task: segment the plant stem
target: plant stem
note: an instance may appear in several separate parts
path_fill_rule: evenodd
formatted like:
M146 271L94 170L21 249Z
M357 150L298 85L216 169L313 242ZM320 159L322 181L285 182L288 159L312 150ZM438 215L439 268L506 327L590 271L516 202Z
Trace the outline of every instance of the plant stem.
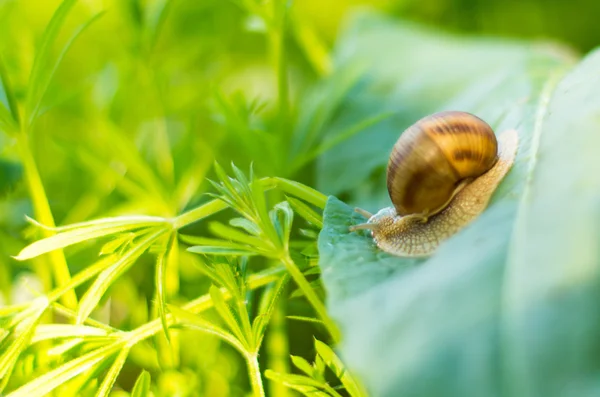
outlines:
M40 175L29 145L28 137L25 131L21 131L17 139L17 144L18 148L25 172L26 181L30 194L35 214L38 221L47 226L52 227L56 226L54 220ZM59 249L48 253L53 276L58 286L62 286L70 282L71 277L63 250ZM70 290L62 296L61 300L64 305L69 308L75 308L77 305L77 298L74 290ZM50 237L56 233L50 230L44 229L42 231L44 237ZM47 291L52 288L47 285L46 285Z
M250 381L252 387L253 393L255 397L264 397L265 395L261 374L258 361L258 354L247 354L245 358L247 363Z
M286 301L283 299L279 299L272 315L269 325L269 330L268 337L266 341L266 349L268 357L268 367L275 372L282 374L290 374L289 361L288 337L286 330ZM286 397L290 396L289 389L284 385L278 382L271 381L269 384L270 395L280 397ZM286 296L286 292L282 292L282 296Z
M222 200L217 199L206 203L198 207L184 213L174 218L173 222L173 226L176 230L182 228L225 209L229 206Z
M341 335L336 325L329 316L323 303L319 298L310 284L287 252L286 252L281 259L282 262L298 286L302 291L307 299L323 322L329 333L332 338L334 344L340 340Z

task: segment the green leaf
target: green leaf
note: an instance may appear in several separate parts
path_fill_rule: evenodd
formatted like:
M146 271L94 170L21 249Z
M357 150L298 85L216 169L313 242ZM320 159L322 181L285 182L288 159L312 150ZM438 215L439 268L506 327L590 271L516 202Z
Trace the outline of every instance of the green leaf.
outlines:
M306 204L299 200L292 197L286 196L286 199L289 203L292 209L299 215L307 221L312 224L322 229L322 219L320 215Z
M196 315L172 305L168 305L169 310L177 320L179 324L185 325L219 337L236 349L243 355L247 355L247 348L240 342L238 338L231 333Z
M106 336L108 331L94 327L81 325L61 324L43 324L36 327L34 335L31 340L31 343L34 343L45 340L54 340L64 338L81 338L89 336Z
M263 240L259 238L242 232L234 228L230 227L218 222L211 222L209 225L209 230L216 236L221 238L221 239L234 241L238 243L251 246L261 250L268 251L272 248Z
M314 369L307 360L302 357L298 356L291 355L291 359L293 364L300 370L310 377L313 375Z
M332 394L322 391L326 385L324 382L318 381L305 376L292 374L280 374L270 370L265 371L265 376L269 379L282 384L301 393L306 396L310 397L314 396L319 397L330 397ZM335 397L340 396L337 393Z
M335 170L346 169L354 176L323 174L323 188L353 192L357 205L376 211L376 203L389 205L382 174L377 187L365 193L352 186L350 179L362 181L387 162L387 155L398 133L427 112L444 109L462 109L483 116L499 132L513 127L519 130L520 144L515 165L500 186L485 212L465 229L445 242L433 256L417 261L393 257L378 250L368 233L348 233L348 226L362 221L352 208L331 197L324 212L324 226L319 238L320 264L331 316L338 322L344 336L339 351L348 369L358 375L372 396L466 396L549 396L554 395L587 396L597 394L600 365L595 355L600 329L599 297L600 263L598 244L600 217L600 179L591 171L600 165L596 148L600 147L600 96L600 52L593 53L566 75L572 62L538 44L446 37L375 17L362 17L338 46L338 60L349 63L355 55L374 60L365 76L366 87L388 87L390 95L379 98L378 108L404 105L401 119L385 127L391 132L372 130L369 137L354 140L322 161ZM350 105L339 117L369 111L367 103ZM394 41L395 51L383 46ZM367 159L368 150L378 161Z
M600 388L596 382L600 373L600 364L594 351L597 347L600 330L600 312L598 308L600 285L600 252L598 248L600 217L600 179L595 171L600 165L600 158L595 150L600 144L600 99L597 94L600 89L600 51L596 50L583 59L557 86L546 104L548 111L541 114L532 139L532 149L537 154L529 159L525 190L520 201L503 276L501 324L504 370L510 382L506 384L506 393L514 395L555 395L586 396L598 393Z
M210 288L209 292L215 309L229 329L242 345L246 346L246 350L250 350L247 346L248 335L245 334L241 327L240 322L225 299L221 290L213 285ZM237 313L239 316L244 315L248 316L247 311L243 313Z
M288 194L292 195L320 208L324 208L327 198L327 196L317 190L298 182L283 178L275 177L271 178L266 178L260 181L265 189L276 187Z
M136 381L131 394L131 397L146 397L150 395L151 377L148 371L143 370L139 376Z
M162 324L164 334L167 340L170 341L170 335L167 321L166 304L166 268L169 264L172 266L176 264L173 261L177 254L178 247L177 232L172 232L168 239L167 238L162 252L158 254L156 263L155 282L157 294L159 316Z
M266 328L276 307L277 302L283 291L289 279L289 275L283 275L280 279L274 286L267 288L263 294L257 315L253 321L252 330L254 346L257 351L260 348L264 334Z
M259 227L254 223L244 218L234 218L230 219L229 224L234 227L242 228L243 229L250 234L255 236L259 236L261 232Z
M257 253L252 251L248 248L240 246L233 246L233 244L229 244L228 246L196 246L188 248L189 253L190 252L209 255L222 255L237 256L256 255Z
M116 353L124 348L123 343L115 343L108 346L97 349L75 359L71 360L55 369L40 376L20 387L6 396L17 397L40 396L49 394L55 389L76 376L95 368Z
M50 304L46 298L38 298L29 308L22 313L22 320L18 323L13 331L14 337L9 346L5 348L0 357L0 380L3 380L0 384L0 393L6 385L4 381L9 379L12 371L20 355L29 344L40 318Z
M320 341L315 339L315 346L318 355L322 358L325 363L335 374L341 381L344 387L351 397L357 397L366 396L366 392L362 388L349 373L342 362L329 346Z
M112 364L95 396L98 397L107 397L110 393L115 382L129 354L130 348L127 346L121 350Z
M280 240L285 249L287 249L289 243L289 239L291 231L293 219L294 214L290 205L287 201L276 204L269 214L272 222L278 234Z
M148 227L155 226L161 223L165 223L164 219L159 218L153 219L143 219L123 217L122 219L118 218L105 219L89 222L76 227L73 225L68 227L63 231L58 227L59 234L39 240L25 247L15 258L18 260L27 260L49 252L70 246L82 242L105 236Z
M150 388L151 382L150 373L147 371L142 371L142 372L135 382L135 385L133 385L133 389L131 392L131 397L146 397L150 395Z
M62 59L70 47L80 34L102 15L102 13L95 15L86 22L78 27L63 47L57 59L52 62L50 59L52 48L56 40L57 36L76 0L64 0L53 15L44 33L41 45L36 55L29 79L26 106L26 113L28 117L27 123L31 124L36 117L47 89Z
M111 286L115 279L125 272L135 261L141 255L162 235L167 231L164 230L154 230L153 232L149 232L142 240L138 242L114 263L101 272L96 279L83 296L79 304L77 316L77 321L80 325L96 307L107 289Z

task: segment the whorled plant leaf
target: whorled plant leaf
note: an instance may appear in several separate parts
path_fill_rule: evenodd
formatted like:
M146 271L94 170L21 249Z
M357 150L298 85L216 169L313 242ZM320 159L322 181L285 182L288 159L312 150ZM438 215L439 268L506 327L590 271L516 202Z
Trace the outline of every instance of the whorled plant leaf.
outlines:
M150 373L144 370L139 376L135 383L134 387L133 387L131 395L133 397L145 397L150 395L151 378Z
M366 207L389 202L381 174L376 188L358 190L368 176L387 162L387 154L399 133L426 112L448 109L471 111L489 121L497 132L512 128L519 130L520 146L514 166L498 188L485 211L467 227L443 243L433 256L420 260L396 258L379 251L369 236L349 232L347 227L360 221L352 207L331 196L324 212L324 226L319 237L320 264L330 313L342 330L343 340L338 349L347 367L361 379L372 396L592 396L600 393L600 363L595 354L600 346L600 276L600 179L593 170L600 166L600 94L600 52L594 52L573 69L572 60L535 43L476 40L443 36L369 16L354 24L339 45L337 60L347 63L360 56L372 60L360 88L368 96L384 86L386 95L377 96L380 106L400 109L396 124L379 125L379 129L345 143L346 148L331 151L323 162L332 168L320 175L324 187L331 181L331 191L354 191L355 204ZM369 111L366 100L357 99L339 115L340 119ZM355 183L346 178L346 172L355 177ZM394 42L395 52L385 47ZM356 91L351 98L364 98ZM378 159L365 160L368 153ZM344 174L332 174L343 168Z

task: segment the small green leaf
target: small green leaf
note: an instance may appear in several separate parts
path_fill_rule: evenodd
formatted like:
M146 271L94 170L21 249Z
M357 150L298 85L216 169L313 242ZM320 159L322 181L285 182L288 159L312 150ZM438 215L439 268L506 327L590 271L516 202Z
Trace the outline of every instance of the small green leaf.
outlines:
M162 235L167 232L165 230L155 230L149 233L142 240L137 243L113 264L104 270L96 279L90 288L86 291L79 304L77 318L77 322L80 324L87 318L97 305L106 291L118 276L125 272L135 261L142 254Z
M254 223L244 218L232 218L229 222L231 226L237 227L243 229L252 235L256 236L260 236L261 232L260 228Z
M184 325L201 330L201 331L206 332L219 337L236 349L243 355L247 355L247 348L240 342L238 338L231 333L196 315L181 309L172 305L168 305L169 310L177 320L178 323Z
M271 221L275 227L279 236L281 242L287 251L292 226L293 218L294 213L287 201L276 204L270 214Z
M322 217L315 211L306 204L299 200L292 197L286 196L286 199L289 203L293 210L307 221L312 224L316 226L320 229L323 225L322 221Z
M266 251L273 249L264 240L254 236L241 232L235 228L229 227L221 223L217 222L211 222L209 225L209 229L215 236L219 237L224 240L231 240L235 242Z
M31 341L32 344L44 340L55 340L65 338L82 338L88 336L107 336L107 331L99 328L81 325L61 324L42 324L37 327Z
M99 348L75 359L69 361L55 369L29 382L7 395L7 397L18 397L41 396L49 394L55 389L71 379L89 370L95 369L100 364L105 362L117 352L124 348L124 343L116 343L105 347Z
M82 242L105 236L133 230L155 226L161 223L165 223L164 219L153 221L143 221L137 218L132 219L130 218L111 218L91 222L84 226L79 227L71 226L63 232L58 228L59 234L39 240L25 247L15 258L20 261L30 259L46 253L73 245Z
M305 376L292 374L281 374L274 372L271 370L265 370L265 376L269 379L282 384L290 388L299 392L308 397L314 396L319 397L330 397L333 395L322 391L326 385L322 382L310 378ZM335 397L340 396L336 392Z
M258 254L242 247L238 248L234 247L216 246L195 246L188 248L189 253L190 252L209 255L221 255L238 256L255 255Z
M188 251L196 253L223 255L227 255L226 252L230 252L230 255L254 255L261 252L253 247L232 242L221 239L214 239L194 236L180 235L181 240L189 244L193 244L193 247L188 248Z
M291 355L291 359L293 364L299 369L307 375L307 376L312 377L314 370L314 369L307 360L302 357L298 356Z
M170 341L170 335L166 315L167 317L166 308L166 295L165 291L166 285L166 267L170 264L174 266L173 259L177 253L176 252L178 248L177 241L177 232L172 232L168 239L165 240L165 246L162 252L158 254L156 263L155 282L157 293L157 301L159 315L162 325L164 334L167 340Z
M131 243L138 234L132 232L130 233L126 233L117 236L117 237L103 245L98 255L104 255L111 254L115 253L118 249Z
M150 395L151 377L149 372L144 370L139 376L136 381L133 388L131 393L131 397L147 397Z
M60 54L54 62L50 62L50 56L54 42L70 11L76 0L64 0L54 14L45 31L42 39L42 43L34 61L29 79L26 106L28 118L27 123L31 124L36 117L47 89L64 56L70 47L78 37L82 33L95 21L104 13L97 14L78 27L61 50Z
M324 209L327 200L327 196L317 190L298 182L283 178L277 177L267 178L260 181L265 188L277 187L286 193L299 198L319 208Z
M129 354L130 348L126 345L119 353L116 358L113 362L102 383L96 394L96 397L108 397L117 378Z
M276 284L266 289L263 293L258 311L252 325L252 331L255 350L259 350L267 326L276 307L278 300L283 292L289 279L289 275L283 275Z
M329 346L315 338L315 346L318 355L322 358L325 363L335 374L341 381L347 392L353 397L363 397L367 396L366 392L349 373L342 362Z
M324 323L320 320L316 318L310 317L300 316L290 315L285 317L291 320L303 321L308 322L320 324L322 324Z
M239 322L228 303L226 301L221 290L213 285L210 288L209 292L215 309L227 325L230 331L234 334L241 344L245 346L247 350L251 350L247 348L247 338L242 329ZM238 315L247 315L247 313L238 313Z
M22 313L23 320L18 323L12 332L15 334L14 340L12 342L0 356L0 380L8 379L20 355L30 342L41 316L50 304L46 298L38 298L27 310ZM0 386L0 394L7 383L3 382Z

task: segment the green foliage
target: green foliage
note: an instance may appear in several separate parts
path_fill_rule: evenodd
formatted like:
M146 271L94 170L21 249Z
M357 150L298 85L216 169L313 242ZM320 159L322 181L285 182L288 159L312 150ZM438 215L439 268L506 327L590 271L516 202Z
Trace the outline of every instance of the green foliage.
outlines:
M348 372L341 361L329 346L315 339L315 346L317 353L315 358L315 362L311 365L307 360L299 356L292 356L291 358L294 365L303 375L277 373L270 370L266 371L266 376L271 379L301 393L303 395L308 397L316 395L326 397L326 396L337 397L342 395L338 390L342 388L352 397L357 397L366 396L366 392ZM334 387L330 385L326 372L327 368L331 371L337 380L341 383L339 387Z
M560 388L570 395L596 395L596 262L598 184L593 172L597 116L597 53L577 65L569 51L556 45L453 36L372 13L350 16L350 2L280 1L56 0L0 3L0 93L0 394L11 396L243 396L361 396L372 395L469 395L552 396ZM349 205L375 210L388 204L383 173L390 148L401 130L429 112L450 108L470 111L490 122L497 131L518 127L521 143L516 164L483 215L428 259L404 260L381 253L364 233L348 233L348 226L363 220ZM399 13L399 3L376 1L362 3ZM332 43L342 17L348 22Z

